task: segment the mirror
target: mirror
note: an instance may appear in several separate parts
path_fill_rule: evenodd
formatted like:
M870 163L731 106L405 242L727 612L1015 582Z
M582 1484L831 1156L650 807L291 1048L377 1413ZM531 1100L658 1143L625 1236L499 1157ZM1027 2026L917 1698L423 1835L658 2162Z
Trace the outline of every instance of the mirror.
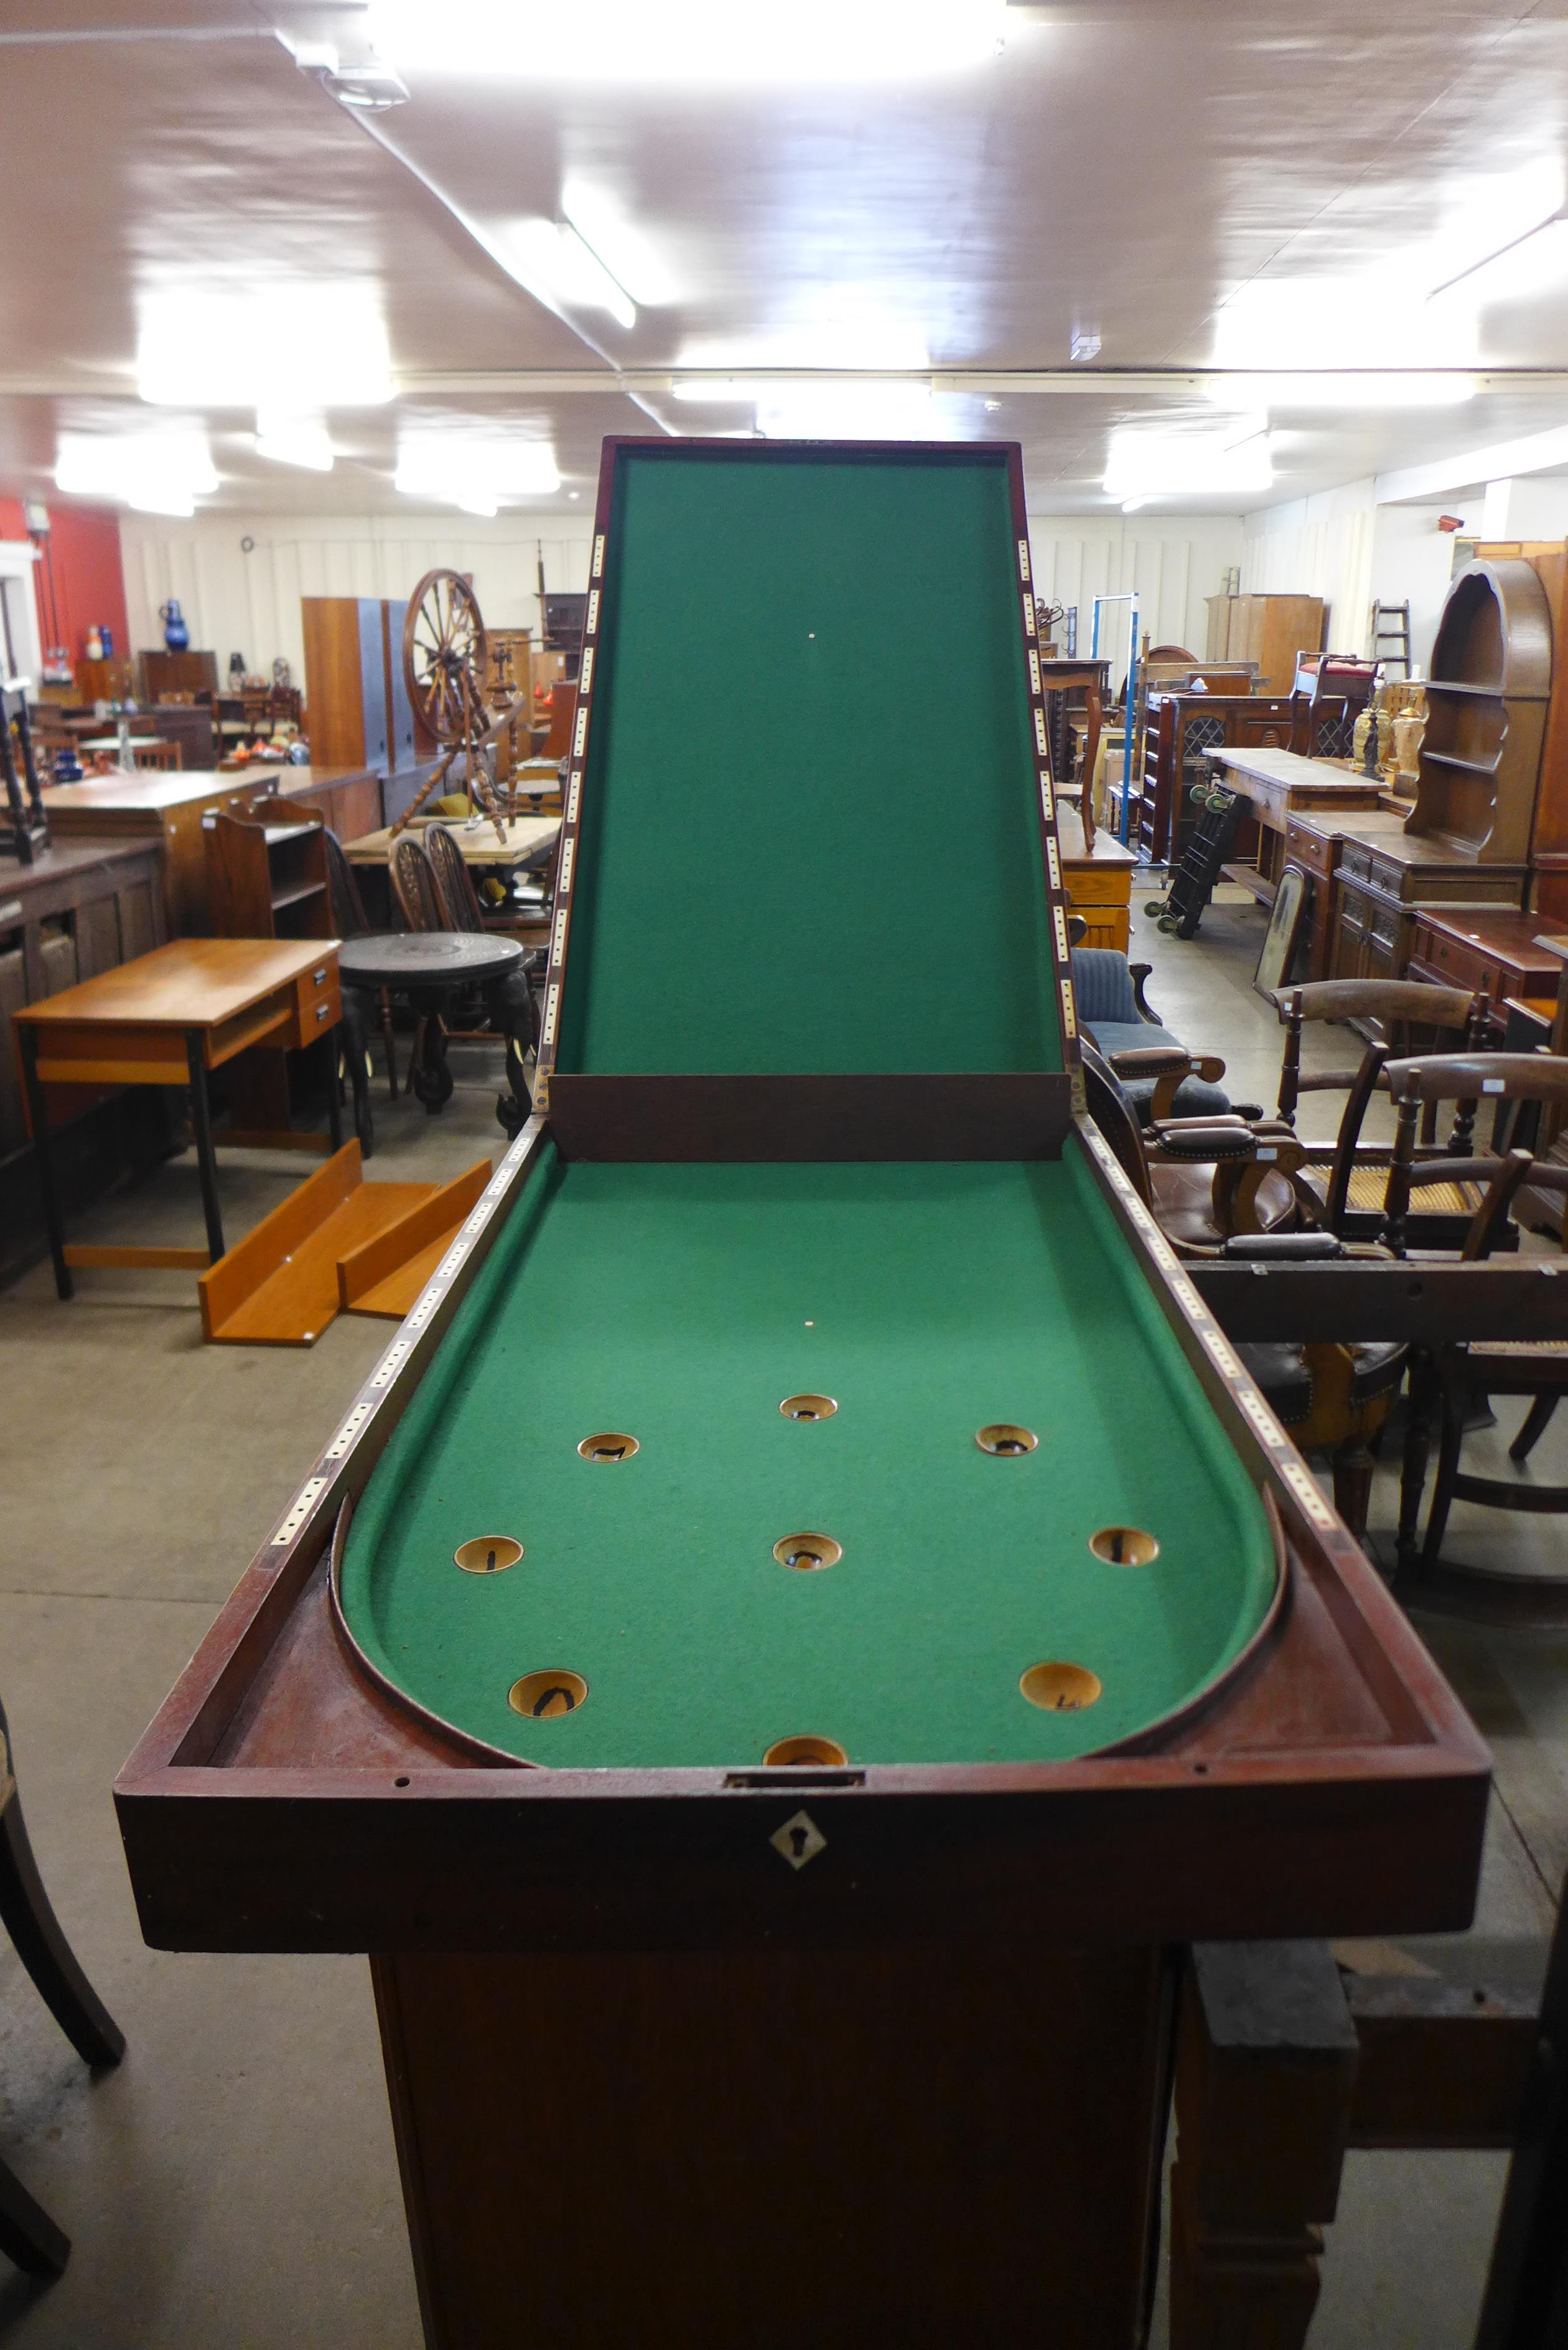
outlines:
M1282 876L1254 976L1253 987L1265 997L1291 983L1307 905L1306 876L1299 867L1287 864Z

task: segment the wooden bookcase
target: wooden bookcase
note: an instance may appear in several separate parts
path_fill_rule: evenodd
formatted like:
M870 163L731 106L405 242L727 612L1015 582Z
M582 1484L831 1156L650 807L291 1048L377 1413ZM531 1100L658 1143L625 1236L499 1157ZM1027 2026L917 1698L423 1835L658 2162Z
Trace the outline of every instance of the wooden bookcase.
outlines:
M1407 823L1409 834L1445 841L1480 864L1528 862L1552 680L1552 628L1547 593L1534 567L1523 559L1472 562L1454 581L1439 621L1427 686L1428 715L1419 756L1416 805Z
M252 939L299 939L333 936L323 817L319 811L296 802L268 796L240 811L215 810L203 819L209 899L214 935Z
M1242 660L1257 663L1256 688L1260 693L1289 694L1294 682L1298 651L1316 651L1322 648L1327 613L1324 599L1315 596L1268 593L1207 598L1208 634L1204 658L1209 661Z

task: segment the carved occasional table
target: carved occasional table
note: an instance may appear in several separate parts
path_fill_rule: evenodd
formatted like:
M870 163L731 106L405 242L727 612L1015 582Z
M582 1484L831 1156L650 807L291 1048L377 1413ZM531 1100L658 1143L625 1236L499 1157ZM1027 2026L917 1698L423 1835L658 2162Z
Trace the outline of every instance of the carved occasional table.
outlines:
M344 988L368 999L383 987L406 996L421 1024L410 1080L412 1091L432 1115L441 1107L454 1088L446 1057L447 1014L454 997L475 987L482 993L498 1038L504 1036L509 1095L497 1098L497 1118L509 1135L518 1133L532 1107L522 1064L534 1035L533 1005L523 965L525 948L516 940L478 932L438 931L369 936L346 942L339 954ZM373 1010L356 1003L355 1011L373 1017Z

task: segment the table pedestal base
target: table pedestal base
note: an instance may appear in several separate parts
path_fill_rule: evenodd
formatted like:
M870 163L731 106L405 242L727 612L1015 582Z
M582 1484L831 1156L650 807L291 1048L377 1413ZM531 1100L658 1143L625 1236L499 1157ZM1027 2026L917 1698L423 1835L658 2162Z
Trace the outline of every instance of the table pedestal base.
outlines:
M679 2344L686 2350L864 2350L881 2342L907 2350L1098 2350L1140 2338L1168 2076L1169 1976L1155 1950L957 1950L940 1945L900 1950L502 1957L398 1955L372 1961L415 2262L431 2350L510 2350L525 2339L563 2350Z

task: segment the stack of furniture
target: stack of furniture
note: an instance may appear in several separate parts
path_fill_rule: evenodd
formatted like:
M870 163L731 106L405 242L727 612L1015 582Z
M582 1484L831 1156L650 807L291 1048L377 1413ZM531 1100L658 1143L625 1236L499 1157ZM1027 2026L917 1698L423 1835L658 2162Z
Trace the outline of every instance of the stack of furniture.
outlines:
M1209 660L1244 660L1255 662L1259 692L1288 693L1293 685L1299 652L1315 652L1322 645L1326 615L1324 601L1316 596L1271 593L1224 595L1207 598L1208 630L1205 656Z

